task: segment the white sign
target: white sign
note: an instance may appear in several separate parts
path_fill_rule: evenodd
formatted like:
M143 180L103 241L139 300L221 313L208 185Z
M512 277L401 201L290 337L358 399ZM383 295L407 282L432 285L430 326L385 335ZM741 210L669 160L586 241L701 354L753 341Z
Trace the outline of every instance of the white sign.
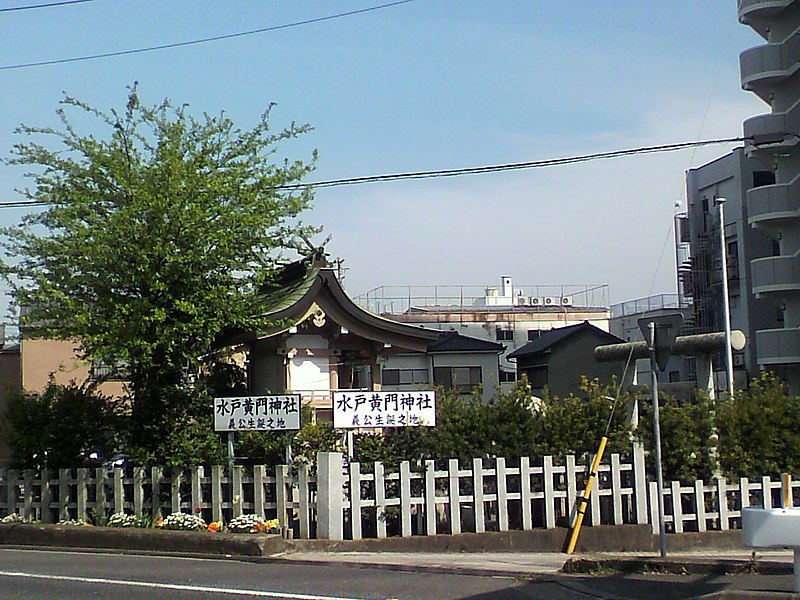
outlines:
M299 394L241 397L222 397L214 399L215 421L215 431L231 431L254 430L263 431L286 430L295 430L300 429L300 423L301 403Z
M380 392L358 391L333 391L333 412L334 428L375 428L421 426L435 426L435 393L431 391L402 391Z

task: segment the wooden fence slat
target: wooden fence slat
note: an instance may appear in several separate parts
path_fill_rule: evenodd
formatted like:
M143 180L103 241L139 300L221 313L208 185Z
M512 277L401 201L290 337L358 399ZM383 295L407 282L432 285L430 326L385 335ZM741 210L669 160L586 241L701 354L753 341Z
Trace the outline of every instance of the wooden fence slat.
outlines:
M87 487L89 475L89 470L86 468L79 468L77 471L77 514L76 518L80 520L88 520L87 507L88 509L88 491Z
M309 488L310 478L309 465L305 464L301 464L298 469L298 483L299 487L298 491L299 519L299 531L301 539L309 539L311 531L310 508L310 493Z
M232 516L237 517L243 514L244 492L243 487L244 467L240 465L234 465L231 470L231 481L228 482L231 487L232 511ZM263 513L257 513L253 512L263 517Z
M436 500L435 477L435 462L432 460L425 460L425 508L426 530L426 535L436 535L437 531L437 517Z
M553 460L552 456L545 456L543 459L543 479L544 501L545 528L550 529L555 528L555 494L553 466Z
M407 460L400 463L400 500L401 522L401 536L408 537L412 535L411 520L412 507L411 506L411 475L410 464Z
M181 493L181 487L183 476L183 472L176 469L172 474L170 481L170 509L171 513L181 512L181 506L182 502Z
M385 472L384 465L377 460L374 464L374 479L375 501L375 513L377 537L382 538L387 537L386 519L386 507Z
M520 457L520 488L522 508L522 529L527 531L533 529L532 508L531 470L530 465L530 457Z
M505 458L499 456L496 460L496 474L497 496L498 527L499 531L508 531L509 526L508 509L508 501Z
M134 514L138 517L142 517L144 513L144 481L145 471L143 467L134 467L133 472L133 508Z
M191 505L189 510L189 514L193 514L196 508L201 508L203 503L202 480L205 476L205 470L203 466L197 466L191 469Z
M727 498L727 481L722 478L716 478L716 494L718 507L719 529L726 532L729 528L729 510Z
M613 514L612 519L613 525L619 525L624 524L622 500L621 466L620 455L617 453L611 453L611 487Z
M161 509L161 496L163 473L161 467L151 467L150 472L151 495L150 506L150 514L153 520L156 520L164 516Z
M211 501L212 505L211 516L212 514L211 520L216 522L222 520L222 482L224 474L222 465L216 465L211 467Z
M672 481L670 485L670 491L672 503L673 527L673 531L676 533L683 533L684 530L683 525L683 514L681 498L681 489L679 481Z
M50 470L44 467L40 475L40 520L44 523L52 523L51 512L51 508L52 496L50 484Z
M697 526L698 532L705 532L707 528L706 520L705 497L705 488L702 480L696 480L694 484L695 508L695 512L697 520Z
M266 518L267 514L265 495L266 471L266 465L255 465L253 468L253 499L254 504L253 511L256 514Z
M59 469L59 501L58 516L59 520L69 520L69 499L70 497L69 488L70 470L66 469ZM12 512L10 508L8 512Z
M457 459L449 459L448 464L448 485L449 507L449 517L452 535L461 533L460 501L459 480L458 472L459 468L459 464Z
M578 495L577 488L577 472L576 459L574 455L567 455L565 465L567 484L567 507L570 527L574 526L577 513L577 499Z
M361 508L362 504L361 495L361 479L360 464L357 462L350 462L349 469L350 510L351 524L351 536L353 540L361 539L362 535L362 512Z

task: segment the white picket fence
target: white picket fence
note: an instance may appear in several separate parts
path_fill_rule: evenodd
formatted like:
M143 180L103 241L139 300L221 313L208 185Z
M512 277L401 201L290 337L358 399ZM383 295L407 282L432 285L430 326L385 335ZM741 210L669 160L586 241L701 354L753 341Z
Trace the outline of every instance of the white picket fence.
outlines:
M466 465L454 459L441 464L429 460L416 468L404 461L397 472L387 472L384 465L376 462L368 471L356 462L348 464L340 453L320 453L315 471L305 464L294 470L281 464L270 475L266 466L196 468L176 470L134 468L126 470L82 469L37 472L0 469L0 517L16 512L26 519L50 523L71 519L97 520L117 512L160 517L176 511L201 514L207 521L226 520L249 512L276 519L298 537L330 539L444 534L558 527L570 524L577 497L582 493L589 462L569 455L560 460L547 456L536 460L524 458L511 464L501 458L485 461L477 457ZM707 484L699 480L689 485L670 481L664 489L666 524L669 532L721 530L740 528L741 507L751 505L778 506L781 499L780 482L764 477L757 481L741 480L734 484L719 479ZM585 525L649 524L657 531L656 483L646 480L643 452L637 448L626 458L613 453L599 469L597 485L591 496ZM800 481L792 484L793 496L800 502Z

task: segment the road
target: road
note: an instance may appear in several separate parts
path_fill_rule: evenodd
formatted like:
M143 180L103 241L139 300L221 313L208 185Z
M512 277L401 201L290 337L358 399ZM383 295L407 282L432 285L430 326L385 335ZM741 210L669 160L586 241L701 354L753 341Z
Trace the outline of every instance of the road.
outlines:
M270 598L284 600L538 600L581 600L602 597L650 598L654 599L684 598L721 591L730 588L791 590L791 577L702 577L613 575L590 577L545 576L531 580L503 577L372 568L351 565L302 563L274 560L248 562L228 559L205 559L64 551L0 548L0 598L17 600L110 598L126 600L167 600L255 598Z

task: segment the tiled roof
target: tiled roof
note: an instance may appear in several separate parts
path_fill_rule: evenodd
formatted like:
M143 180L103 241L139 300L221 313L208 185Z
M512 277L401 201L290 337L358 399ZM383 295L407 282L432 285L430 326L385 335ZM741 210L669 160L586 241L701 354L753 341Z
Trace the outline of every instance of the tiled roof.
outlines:
M535 339L506 356L510 359L540 353L548 350L580 331L589 331L593 330L601 336L607 338L607 343L620 343L624 342L620 338L602 330L587 322L577 324L553 329L547 332L543 333L536 339Z
M446 352L502 352L504 349L504 345L482 339L464 336L455 331L451 331L442 334L438 339L430 343L427 349L429 353Z

